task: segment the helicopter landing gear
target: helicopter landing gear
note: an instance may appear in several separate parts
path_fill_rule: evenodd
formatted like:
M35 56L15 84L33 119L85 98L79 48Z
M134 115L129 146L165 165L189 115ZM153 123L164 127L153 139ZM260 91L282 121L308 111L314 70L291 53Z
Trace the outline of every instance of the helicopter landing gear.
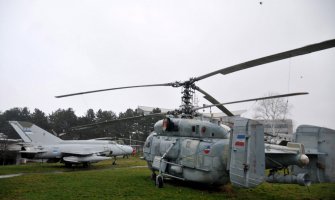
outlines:
M116 165L116 159L117 161L116 156L114 156L114 160L112 164L112 165Z
M155 172L152 172L151 176L151 180L156 181L156 178L157 176Z
M161 175L157 175L156 179L155 184L157 188L162 188L163 186L163 176Z

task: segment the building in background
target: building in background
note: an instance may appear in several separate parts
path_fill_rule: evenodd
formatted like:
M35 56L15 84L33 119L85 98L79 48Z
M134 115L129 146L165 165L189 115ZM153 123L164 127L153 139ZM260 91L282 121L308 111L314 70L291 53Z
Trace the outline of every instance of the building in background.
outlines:
M264 137L266 142L271 143L278 144L282 141L292 141L293 139L293 123L291 119L286 119L284 120L256 120L258 121L264 125Z

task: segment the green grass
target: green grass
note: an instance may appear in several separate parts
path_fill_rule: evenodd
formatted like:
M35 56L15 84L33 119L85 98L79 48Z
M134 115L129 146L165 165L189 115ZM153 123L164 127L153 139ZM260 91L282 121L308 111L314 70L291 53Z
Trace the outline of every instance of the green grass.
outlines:
M27 163L29 164L21 165L14 165L4 166L0 166L0 175L12 174L23 173L38 173L54 171L64 171L63 165L59 163L54 163L50 164L42 163Z
M153 182L150 178L151 172L146 168L132 168L132 166L142 166L146 163L136 158L130 159L120 159L117 166L111 166L111 161L98 163L87 169L79 168L70 171L56 164L36 164L24 166L10 166L0 167L0 172L13 170L13 173L25 172L25 175L11 178L0 179L0 199L46 199L50 200L55 199L131 199L169 199L173 200L184 199L190 199L194 200L203 199L304 199L335 199L335 183L315 184L310 186L309 190L305 187L288 184L273 184L265 183L253 189L248 189L236 188L229 185L218 187L212 187L205 185L166 179L164 188L159 189L155 187ZM48 171L67 171L63 173L45 173Z
M36 173L59 172L65 172L83 170L94 170L101 169L116 168L133 166L146 165L146 162L136 157L131 157L128 159L118 158L116 162L118 164L116 165L111 165L113 161L113 160L102 161L102 162L92 164L90 167L86 168L79 166L71 168L65 168L63 163L29 163L22 165L16 165L0 166L0 175L24 173Z

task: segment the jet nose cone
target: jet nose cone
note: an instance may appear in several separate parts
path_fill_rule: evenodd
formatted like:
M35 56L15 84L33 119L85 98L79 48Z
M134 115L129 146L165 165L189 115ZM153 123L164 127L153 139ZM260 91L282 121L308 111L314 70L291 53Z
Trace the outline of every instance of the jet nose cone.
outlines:
M125 150L127 154L132 154L134 150L133 147L129 146L126 146Z

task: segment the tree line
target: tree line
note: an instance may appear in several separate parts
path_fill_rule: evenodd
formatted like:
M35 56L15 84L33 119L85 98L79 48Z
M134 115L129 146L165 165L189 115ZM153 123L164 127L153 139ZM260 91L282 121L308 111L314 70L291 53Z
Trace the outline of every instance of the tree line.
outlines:
M0 133L3 133L7 135L11 138L19 138L15 131L9 126L8 121L12 120L19 121L28 121L33 123L48 131L57 135L62 135L62 139L88 139L104 137L121 138L128 138L132 137L133 141L137 140L144 141L153 129L154 125L161 117L157 116L124 121L108 125L101 126L86 130L75 131L71 131L71 127L109 120L112 120L126 118L137 116L141 114L138 110L128 109L124 112L120 112L118 115L112 111L105 111L100 109L96 112L92 109L88 109L84 115L85 116L77 116L72 108L64 109L58 109L50 114L48 115L36 107L32 113L27 107L20 108L16 107L2 112L0 110ZM254 111L254 118L265 120L273 129L272 134L276 135L275 130L276 120L285 120L292 106L288 102L287 98L278 98L276 99L268 99L259 101ZM153 109L153 113L159 113L161 112L159 108ZM275 93L269 93L267 96L275 95Z
M72 108L64 109L58 109L50 114L48 115L36 107L32 113L27 107L20 108L16 107L0 113L0 133L4 133L10 138L19 138L18 134L15 131L9 124L8 121L27 121L33 123L42 128L64 139L88 139L106 137L118 139L122 138L127 145L129 141L124 139L132 138L132 144L136 144L136 141L144 141L153 129L154 125L161 117L157 116L153 117L146 117L134 120L128 120L116 123L100 126L85 130L75 131L71 131L71 127L109 120L127 118L141 115L136 108L135 110L129 108L124 112L120 112L117 116L116 112L99 109L96 113L93 109L87 109L85 116L77 116ZM160 113L160 108L155 108L152 113Z

